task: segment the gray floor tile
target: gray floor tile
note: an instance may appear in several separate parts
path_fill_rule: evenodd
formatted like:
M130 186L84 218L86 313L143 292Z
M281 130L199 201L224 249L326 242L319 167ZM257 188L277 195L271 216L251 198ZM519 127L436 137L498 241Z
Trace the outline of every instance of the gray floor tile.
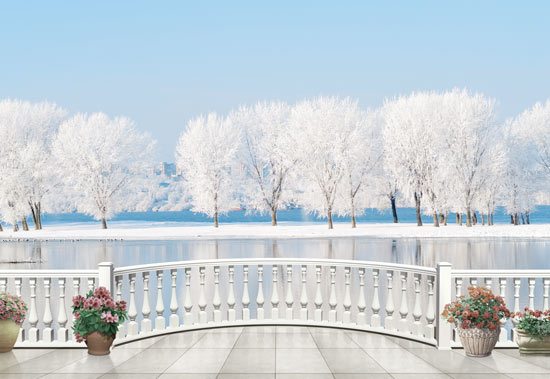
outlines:
M166 374L166 373L159 376L159 379L216 379L218 375L219 374L208 374L200 373L188 374L184 373L170 374Z
M273 373L269 374L263 373L259 373L249 374L245 373L241 374L222 373L218 375L216 379L275 379L275 374Z
M537 365L522 359L509 356L494 350L490 356L481 358L472 358L476 361L498 372L505 373L546 373L550 378L550 370ZM465 355L464 350L456 350L456 354Z
M347 334L341 333L311 333L319 349L328 348L359 348L358 344L353 341Z
M247 327L243 328L242 333L245 334L259 334L272 333L276 333L277 327L275 326L250 326L252 327Z
M456 379L488 379L486 378L495 379L509 379L510 377L506 375L502 374L475 374L471 373L465 374L455 374L449 373L449 377Z
M276 348L317 348L315 341L312 336L308 333L278 333L276 336Z
M413 349L409 352L424 360L441 371L447 373L496 373L496 371L481 363L478 359L470 358L460 354L455 351L447 350L438 350L434 349L430 350L422 349Z
M13 365L5 369L0 373L50 373L70 363L80 359L87 354L87 350L79 349L58 349L40 356L34 359L27 360L19 364Z
M332 373L385 373L385 370L361 349L320 349L320 350Z
M172 334L162 337L149 346L150 349L177 348L190 348L200 340L206 333L204 332L184 332Z
M0 371L4 370L9 367L16 364L20 364L28 360L36 358L40 356L55 351L51 349L13 349L12 351L0 354Z
M65 366L54 372L55 373L106 373L110 371L135 355L142 351L139 349L113 349L109 355L105 356L94 356L86 354L84 358L73 362Z
M158 374L162 373L183 355L187 349L147 349L132 357L116 367L108 373L111 373L158 373Z
M6 374L2 373L0 377L3 379L31 379L42 378L44 374L40 373L22 373L24 374L8 373Z
M365 349L369 356L370 356L389 373L440 373L440 371L423 360L408 351L400 349L392 349L390 354L388 354L388 349Z
M137 348L141 349L148 348L155 344L157 342L165 338L164 336L161 336L157 337L152 337L140 340L134 341L121 345L116 346L113 348L118 349L129 349L127 348L133 349Z
M343 373L339 374L337 373L333 375L335 379L393 379L393 378L390 374L384 373L365 373L357 374L347 373Z
M161 374L155 373L108 373L103 375L99 378L104 379L156 379Z
M329 373L331 372L326 363L323 357L318 349L276 349L276 373Z
M297 326L277 326L276 329L276 333L304 333L308 334L310 333L307 327Z
M387 337L382 335L372 333L360 332L349 332L348 335L354 342L363 348L403 348L401 346Z
M251 334L241 334L234 346L234 348L248 348L265 349L263 348L271 349L275 348L275 341L276 333L253 333Z
M224 365L219 373L275 373L275 349L233 349L227 358Z
M222 349L233 348L236 342L240 338L240 333L224 333L218 332L216 333L208 333L203 336L193 345L193 349L211 349L220 348Z
M452 377L450 376L442 373L438 374L429 374L423 373L425 374L392 374L393 379L449 379ZM484 375L484 379L493 379L493 375L484 374L480 375ZM479 375L477 374L462 374L465 375ZM468 379L471 376L467 376Z
M43 378L48 379L94 379L98 378L103 377L103 374L89 373L80 374L78 373L68 373L64 374L58 373L53 373L45 376L42 376L41 379Z
M280 373L276 374L276 379L332 379L335 377L331 374L319 374L321 373L311 374L304 373L296 374L283 374Z
M232 349L197 349L193 348L184 353L176 362L165 371L165 373L219 373L228 356Z

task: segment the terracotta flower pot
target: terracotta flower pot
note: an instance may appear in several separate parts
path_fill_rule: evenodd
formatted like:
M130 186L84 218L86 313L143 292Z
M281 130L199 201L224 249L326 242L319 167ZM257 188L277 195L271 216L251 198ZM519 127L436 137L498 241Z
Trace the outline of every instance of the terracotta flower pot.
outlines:
M517 341L519 348L519 352L523 354L550 354L550 336L546 336L541 339L537 339L530 335L519 329L515 329L517 337Z
M500 328L493 330L472 328L464 329L459 326L457 329L461 342L467 356L474 357L485 357L490 355L498 340L500 332Z
M12 350L17 339L20 329L20 325L11 320L0 320L0 353L8 352Z
M110 354L110 348L114 340L114 336L110 336L102 334L98 332L94 332L87 335L85 341L88 348L88 353L91 355L98 355L96 356L106 355Z

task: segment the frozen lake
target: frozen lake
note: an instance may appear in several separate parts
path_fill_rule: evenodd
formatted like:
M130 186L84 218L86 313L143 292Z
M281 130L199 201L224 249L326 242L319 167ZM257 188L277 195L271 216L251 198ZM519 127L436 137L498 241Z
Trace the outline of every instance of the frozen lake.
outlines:
M27 269L31 268L54 269L94 269L100 261L112 261L117 266L121 266L170 261L200 259L260 257L287 257L367 260L433 266L440 261L450 261L455 268L496 269L550 269L550 239L494 238L404 238L339 237L335 238L275 239L186 240L112 241L52 241L4 242L0 243L0 268Z

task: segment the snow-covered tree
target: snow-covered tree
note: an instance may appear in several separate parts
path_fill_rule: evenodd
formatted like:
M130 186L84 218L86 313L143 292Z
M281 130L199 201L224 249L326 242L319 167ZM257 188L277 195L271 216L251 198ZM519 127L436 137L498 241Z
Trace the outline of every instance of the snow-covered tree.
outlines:
M154 143L148 134L138 132L130 119L123 117L109 118L105 113L95 113L91 114L78 114L62 123L53 146L53 152L59 168L58 174L62 176L65 192L78 212L86 213L101 221L102 228L107 228L107 221L119 212L133 209L142 202L144 188L148 188L144 182L152 170L151 166Z
M445 157L443 164L452 172L447 172L447 176L452 180L452 186L460 209L464 210L466 214L466 226L472 226L472 207L483 189L490 175L492 148L495 144L496 138L499 134L499 130L494 120L494 109L495 101L480 94L471 94L465 90L453 90L443 94L443 102L439 111L445 128L440 137L444 139Z
M285 208L291 198L288 182L290 171L295 163L293 152L295 144L289 134L289 122L290 108L285 102L259 102L253 107L241 107L230 115L231 122L242 130L242 147L240 153L240 161L244 164L245 174L241 189L245 208L255 211L271 213L272 225L277 225L277 211Z
M44 198L55 186L55 182L52 169L54 165L51 153L51 145L59 124L65 115L65 111L53 103L43 102L37 103L15 100L5 100L0 102L0 157L0 189L4 205L2 214L9 215L5 221L12 222L15 228L20 219L24 229L28 229L26 219L27 215L31 214L36 229L41 229L42 225L41 218Z
M298 180L300 191L298 198L299 203L307 210L327 219L329 229L333 229L333 214L339 188L345 171L344 154L355 143L352 139L353 131L363 120L363 115L356 102L348 98L343 99L336 97L320 97L300 102L291 110L291 122L293 137L297 144L296 152L298 161L297 170L300 176Z
M200 116L189 121L186 129L180 137L176 150L176 164L181 171L190 197L193 211L203 213L214 219L214 226L218 228L219 220L219 215L227 212L237 205L236 198L236 189L238 185L239 169L237 162L237 155L240 144L240 133L230 120L211 113L206 117Z

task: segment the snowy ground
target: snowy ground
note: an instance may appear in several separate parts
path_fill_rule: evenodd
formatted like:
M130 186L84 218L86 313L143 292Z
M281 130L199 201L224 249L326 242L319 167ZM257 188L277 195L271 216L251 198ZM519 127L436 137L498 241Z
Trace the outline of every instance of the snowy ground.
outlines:
M8 231L0 232L0 240L21 240L34 239L47 240L102 239L144 240L179 239L284 238L348 237L353 236L380 237L425 237L429 238L470 237L505 237L528 238L550 238L550 224L523 225L517 226L501 224L489 227L480 225L469 228L453 225L437 228L430 225L418 227L414 224L361 224L355 229L344 223L335 224L335 229L329 231L325 224L282 224L274 228L268 224L223 224L217 229L207 224L194 224L190 225L137 222L132 223L123 222L111 224L109 229L101 230L97 224L67 224L48 226L43 230L39 231L17 232Z

